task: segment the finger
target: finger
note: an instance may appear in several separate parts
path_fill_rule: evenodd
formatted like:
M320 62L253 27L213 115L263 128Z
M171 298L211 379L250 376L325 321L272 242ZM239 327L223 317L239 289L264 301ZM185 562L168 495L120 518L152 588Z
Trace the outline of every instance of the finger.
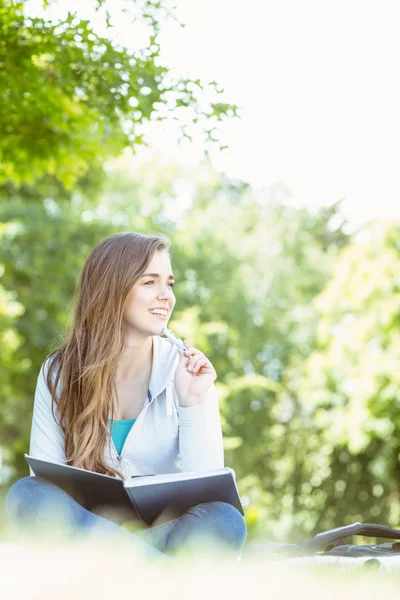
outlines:
M184 364L185 368L187 366L188 362L188 358L185 353L185 352L179 349L178 351L179 353L180 358L179 359L179 365Z
M188 340L184 340L183 343L186 349L184 352L184 353L186 356L190 355L191 350L192 350L190 342Z
M187 350L183 350L185 351L179 349L178 351L180 356L179 363L178 363L180 367L182 367L187 368L189 364L190 360L190 356L187 352Z
M203 373L207 372L207 370L211 365L208 359L203 359L198 361L197 361L193 368L192 373L194 374L199 373Z
M190 356L188 364L189 365L193 366L196 362L198 360L201 358L206 358L204 354L204 353L197 351L196 353L191 356Z
M203 366L202 364L196 365L195 370L194 370L190 372L192 376L205 375L211 375L214 381L216 380L217 376L216 372L210 361L207 360L207 359L203 359L207 362Z
M188 340L184 340L183 342L185 346L186 350L185 349L185 354L187 354L191 356L196 354L200 354L204 355L201 351L196 348L191 346L189 341Z
M188 367L190 355L188 353L188 347L190 347L190 342L189 344L188 340L184 340L183 343L185 347L185 350L178 349L179 354L180 356L179 365L184 365L184 367Z
M197 359L195 362L188 365L188 370L194 373L199 371L199 369L208 365L208 363L211 367L211 365L210 361L206 358L202 357Z

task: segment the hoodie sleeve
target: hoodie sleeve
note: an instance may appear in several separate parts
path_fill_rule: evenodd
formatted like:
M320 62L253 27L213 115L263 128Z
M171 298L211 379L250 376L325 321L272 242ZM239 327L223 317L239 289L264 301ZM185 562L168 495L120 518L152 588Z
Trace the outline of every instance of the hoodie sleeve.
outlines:
M30 446L30 455L37 458L53 462L61 463L65 464L64 437L61 429L56 422L52 414L51 395L46 383L45 376L47 372L47 365L45 362L39 373L35 395L32 425L31 429ZM32 469L31 474L33 475Z
M196 472L221 468L224 466L223 442L217 394L214 384L209 392L209 396L205 403L190 407L177 407L179 420L179 451L181 459L181 467L183 472Z

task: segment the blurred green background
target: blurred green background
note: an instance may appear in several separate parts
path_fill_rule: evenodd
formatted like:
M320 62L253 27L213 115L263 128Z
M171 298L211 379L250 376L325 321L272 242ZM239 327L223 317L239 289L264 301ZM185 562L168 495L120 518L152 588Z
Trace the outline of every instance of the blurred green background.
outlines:
M219 101L217 83L208 84L215 92L215 101L205 106L201 98L202 82L176 78L160 64L157 34L163 4L153 1L132 2L153 32L149 45L135 54L94 33L89 22L72 15L62 22L26 17L23 3L0 0L0 342L0 471L3 494L14 480L28 473L23 454L28 450L34 391L39 369L49 350L53 348L69 321L72 296L79 272L91 248L107 236L118 231L161 232L171 238L177 304L170 327L205 352L216 367L225 442L226 465L234 467L245 506L250 539L294 540L357 520L400 525L400 309L400 223L372 222L354 231L343 216L340 203L312 211L283 204L278 188L262 198L245 182L231 179L213 169L207 157L195 169L165 160L155 153L149 161L139 161L135 153L143 142L143 125L150 120L174 119L181 124L183 139L190 139L191 126L203 131L205 147L213 141L213 131L223 119L235 118L237 107Z

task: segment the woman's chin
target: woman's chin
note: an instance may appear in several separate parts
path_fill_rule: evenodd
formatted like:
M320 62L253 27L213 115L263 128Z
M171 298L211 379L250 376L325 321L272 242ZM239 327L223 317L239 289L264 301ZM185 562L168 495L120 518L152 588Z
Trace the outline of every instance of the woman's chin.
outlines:
M150 323L151 322L147 322L146 326L147 326L149 331L149 335L163 335L162 330L169 325L168 324L169 319L155 319L154 317L154 322Z
M162 335L163 333L162 329L163 330L166 326L167 328L167 321L163 322L165 323L160 323L159 325L155 326L153 330L155 332L151 335Z

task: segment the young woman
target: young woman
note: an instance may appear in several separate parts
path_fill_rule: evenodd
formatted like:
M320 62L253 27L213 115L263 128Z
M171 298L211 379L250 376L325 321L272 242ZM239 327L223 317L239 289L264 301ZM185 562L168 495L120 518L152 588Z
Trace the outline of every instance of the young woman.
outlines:
M208 470L223 467L223 449L218 404L214 383L216 376L213 366L204 354L185 341L186 352L180 351L167 339L160 337L169 320L176 301L173 291L174 279L168 250L170 241L162 235L150 236L133 233L120 233L108 237L92 250L83 268L77 290L73 323L66 340L45 362L39 374L35 397L29 454L37 458L70 465L125 479L137 475ZM66 519L73 529L83 532L94 529L128 536L149 555L173 554L193 545L206 534L239 555L245 540L246 530L243 518L235 508L222 502L211 502L194 506L180 517L134 534L115 523L85 509L61 489L42 478L31 476L18 481L10 490L7 499L8 512L16 523L45 524L47 515L55 510Z

